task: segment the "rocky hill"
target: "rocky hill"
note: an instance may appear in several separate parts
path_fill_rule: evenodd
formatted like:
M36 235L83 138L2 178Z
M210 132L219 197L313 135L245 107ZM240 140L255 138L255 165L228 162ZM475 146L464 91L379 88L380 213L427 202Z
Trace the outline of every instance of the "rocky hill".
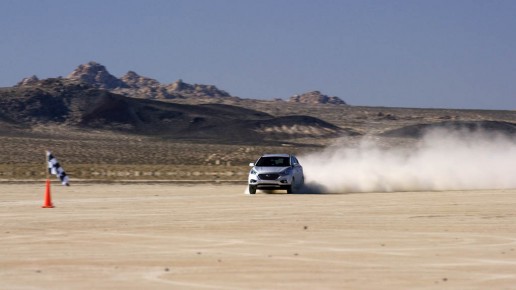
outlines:
M107 75L105 71L99 68L86 70L96 74L87 77L83 74L74 73L66 78L26 81L15 87L0 90L0 122L9 125L20 125L27 128L41 124L56 124L79 128L108 130L178 139L210 140L217 142L243 143L260 141L271 142L282 142L295 138L311 138L339 136L343 133L355 134L352 130L347 131L315 117L301 116L274 117L265 113L240 107L225 105L190 105L126 97L101 88L128 88L135 83L143 82L155 84L152 80L145 79L129 72L122 82ZM190 85L177 83L174 90L181 92L193 89ZM97 85L91 85L87 83L92 81ZM217 90L212 87L205 90Z
M77 80L93 86L98 88L112 90L110 89L122 88L126 88L129 86L121 80L110 74L104 66L95 62L90 62L86 64L79 65L79 67L69 74L66 78L72 80Z
M325 95L318 91L313 91L311 92L306 93L299 95L295 95L291 97L290 96L289 102L297 103L314 104L325 104L342 105L346 105L346 102L345 102L341 99L335 96L329 96Z

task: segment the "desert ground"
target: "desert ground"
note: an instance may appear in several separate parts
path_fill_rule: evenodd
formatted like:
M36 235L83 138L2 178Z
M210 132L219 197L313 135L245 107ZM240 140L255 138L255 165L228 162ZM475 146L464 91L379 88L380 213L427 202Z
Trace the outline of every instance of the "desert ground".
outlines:
M2 235L0 242L0 288L5 289L516 289L516 189L496 190L332 194L285 194L281 192L259 192L255 195L245 194L245 182L234 184L123 183L119 182L104 183L76 182L67 188L56 183L52 184L52 201L56 208L43 208L44 181L38 182L3 182L0 187L0 220Z

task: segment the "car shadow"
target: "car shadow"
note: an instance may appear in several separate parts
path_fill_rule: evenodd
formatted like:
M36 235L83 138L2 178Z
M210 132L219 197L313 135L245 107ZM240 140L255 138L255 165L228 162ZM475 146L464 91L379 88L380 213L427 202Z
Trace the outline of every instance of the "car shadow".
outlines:
M314 195L329 194L321 189L310 187L302 186L304 187L299 188L295 190L291 193L289 193L285 190L277 189L259 189L258 188L257 193L261 193L273 195L277 194L278 195L282 195L286 194L291 195L299 195L303 194Z
M322 185L315 183L306 183L299 188L295 189L294 192L289 194L290 195L330 195L334 195L336 194L341 195L358 194L362 192L334 192L330 191ZM267 194L287 194L286 190L272 190L260 189L259 192Z

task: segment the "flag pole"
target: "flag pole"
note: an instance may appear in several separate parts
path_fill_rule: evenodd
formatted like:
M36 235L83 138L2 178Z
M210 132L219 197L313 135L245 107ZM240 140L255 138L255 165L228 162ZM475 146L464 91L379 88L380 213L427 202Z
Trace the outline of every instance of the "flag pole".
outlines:
M45 150L45 165L46 179L49 179L48 161L47 150Z

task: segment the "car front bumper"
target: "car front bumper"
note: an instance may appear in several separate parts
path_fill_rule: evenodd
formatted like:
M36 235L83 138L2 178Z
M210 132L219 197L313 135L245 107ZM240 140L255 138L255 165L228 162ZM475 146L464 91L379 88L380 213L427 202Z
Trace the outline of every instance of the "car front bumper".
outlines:
M274 179L263 179L261 178L257 175L250 175L248 179L248 184L251 185L255 186L258 188L279 188L287 186L290 186L292 183L292 176L281 176L281 174L278 178Z

